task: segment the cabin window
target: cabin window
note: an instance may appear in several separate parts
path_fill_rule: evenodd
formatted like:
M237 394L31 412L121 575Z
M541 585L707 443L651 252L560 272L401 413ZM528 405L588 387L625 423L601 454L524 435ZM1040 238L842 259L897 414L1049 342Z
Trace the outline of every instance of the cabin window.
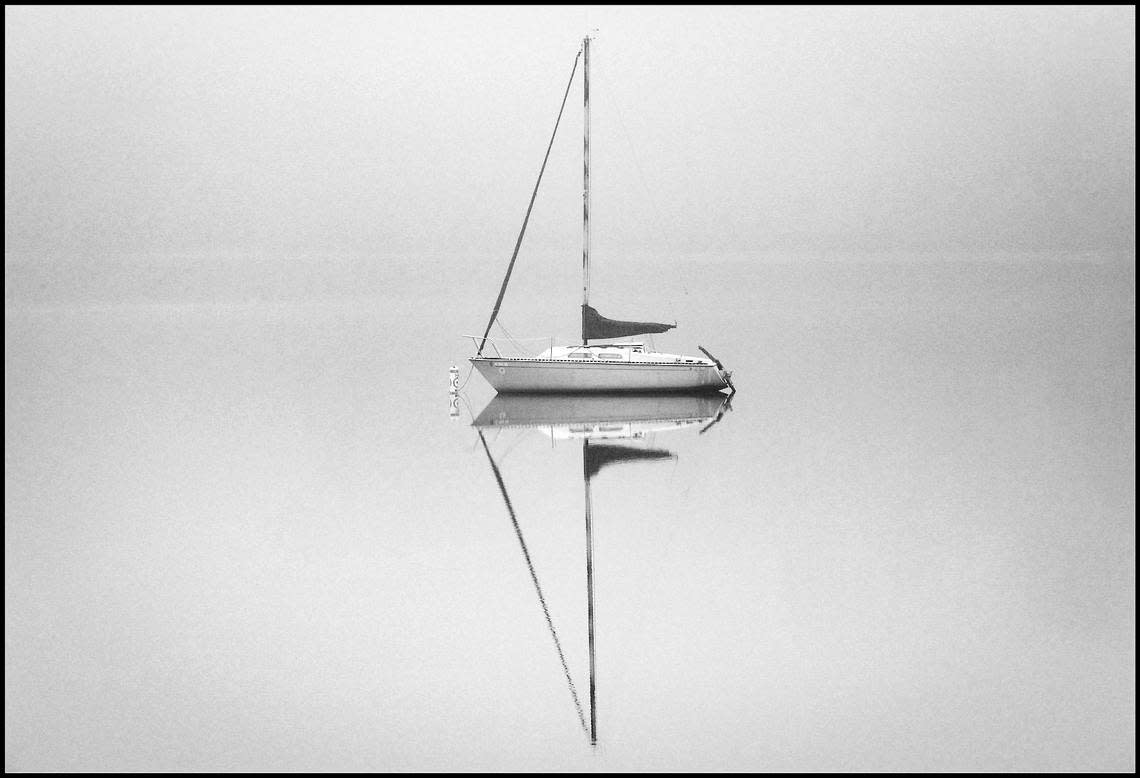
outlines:
M599 354L598 357L599 359L610 360L619 360L623 357L617 354Z
M569 358L574 359L591 359L593 355L581 353L574 353L569 355Z

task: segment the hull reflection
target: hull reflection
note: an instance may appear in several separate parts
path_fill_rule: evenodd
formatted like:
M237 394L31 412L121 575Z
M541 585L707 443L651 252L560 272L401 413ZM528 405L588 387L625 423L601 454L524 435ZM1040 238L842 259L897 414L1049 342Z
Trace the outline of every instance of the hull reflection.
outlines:
M722 394L620 394L586 395L518 394L498 395L486 406L472 424L477 428L532 428L547 433L554 439L639 438L650 432L664 432L696 425L707 425L718 420L729 407L730 397Z
M591 482L604 467L624 463L676 459L676 454L666 449L612 443L616 439L639 439L646 435L699 426L701 434L718 422L729 408L731 396L702 394L640 395L500 395L495 397L473 422L510 518L564 673L579 718L592 744L597 744L596 666L594 615L593 536L593 506ZM484 429L535 429L556 439L581 439L583 452L582 469L583 477L589 671L589 723L587 727L575 685L559 638L501 472L488 446Z

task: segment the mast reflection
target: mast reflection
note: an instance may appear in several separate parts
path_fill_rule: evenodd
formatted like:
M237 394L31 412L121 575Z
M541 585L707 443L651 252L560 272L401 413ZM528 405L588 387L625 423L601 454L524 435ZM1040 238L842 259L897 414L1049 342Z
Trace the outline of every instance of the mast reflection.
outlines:
M716 394L529 395L525 394L498 394L473 421L510 518L564 673L579 720L593 745L597 744L596 665L594 610L592 513L591 481L603 468L622 463L675 460L677 455L668 449L633 446L610 442L614 440L637 440L652 434L698 427L701 435L722 419L730 408L731 396ZM589 723L587 727L580 700L536 572L501 473L484 436L487 429L532 429L555 440L581 439L582 443L586 556L588 649L589 659Z

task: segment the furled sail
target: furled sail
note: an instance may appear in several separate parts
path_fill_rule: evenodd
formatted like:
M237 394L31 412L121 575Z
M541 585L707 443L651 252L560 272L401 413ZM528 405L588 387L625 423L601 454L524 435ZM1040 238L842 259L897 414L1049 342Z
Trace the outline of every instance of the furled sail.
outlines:
M651 322L625 321L611 319L601 316L591 305L583 305L583 340L617 338L645 334L664 333L677 325Z
M642 461L650 461L666 459L675 459L676 455L669 450L648 448L644 449L617 445L597 443L590 443L584 440L584 471L587 479L596 476L601 469L608 465L621 462Z

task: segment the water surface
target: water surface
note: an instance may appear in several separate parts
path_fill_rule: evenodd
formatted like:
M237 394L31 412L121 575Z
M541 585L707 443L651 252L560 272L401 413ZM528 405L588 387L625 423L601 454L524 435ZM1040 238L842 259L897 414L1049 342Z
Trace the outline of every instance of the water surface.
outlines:
M656 347L690 354L703 344L734 370L738 393L719 421L627 431L606 442L643 453L600 468L590 479L598 744L588 742L589 684L583 436L534 426L471 426L494 395L475 374L454 417L449 414L446 369L471 351L456 334L482 330L498 279L483 266L466 278L439 277L426 259L325 268L317 259L295 264L287 282L268 272L240 278L177 262L84 279L34 258L6 264L5 363L6 770L1129 770L1135 767L1135 269L1115 258L1021 258L677 259L671 274L638 261L600 271L604 315L681 321ZM574 334L573 271L552 260L522 269L503 314L513 335Z

